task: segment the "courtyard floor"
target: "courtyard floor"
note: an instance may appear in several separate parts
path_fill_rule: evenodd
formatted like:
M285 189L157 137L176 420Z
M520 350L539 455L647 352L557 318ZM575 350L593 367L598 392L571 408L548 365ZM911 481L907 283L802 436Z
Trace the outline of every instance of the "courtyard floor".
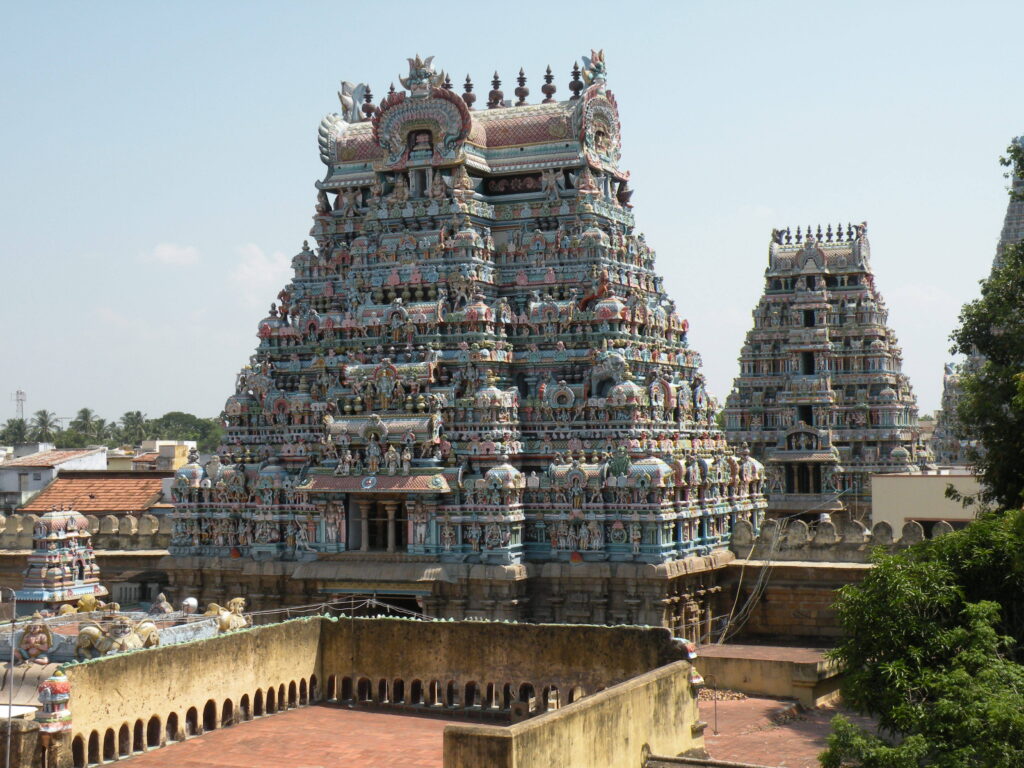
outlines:
M263 717L130 758L132 768L252 768L265 765L278 765L293 768L324 768L343 765L376 768L401 765L405 768L441 768L443 763L443 732L446 725L460 720L356 710L335 706L311 706ZM860 725L869 726L871 722L838 708L798 709L790 702L764 698L718 701L717 736L713 701L700 702L701 718L706 721L705 744L712 759L783 768L818 768L817 755L825 748L831 717L841 712Z
M363 766L370 768L399 765L410 768L441 768L443 760L443 729L454 720L354 710L335 706L310 706L256 719L130 758L131 768L257 768L261 766L287 766L291 768L325 768L339 766Z
M700 701L701 719L709 723L704 733L706 747L711 757L717 760L739 762L782 768L819 768L817 757L825 748L831 720L836 714L842 714L861 727L871 727L871 720L853 714L839 707L823 707L811 710L798 710L791 702L762 698L749 698L741 700L718 701L718 736L713 731L715 722L714 701Z

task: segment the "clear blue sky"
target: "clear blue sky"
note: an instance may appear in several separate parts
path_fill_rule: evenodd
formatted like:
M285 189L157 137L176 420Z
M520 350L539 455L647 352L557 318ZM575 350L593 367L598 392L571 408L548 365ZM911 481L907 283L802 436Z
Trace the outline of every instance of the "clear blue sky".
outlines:
M563 98L572 62L591 48L604 48L623 123L623 164L632 171L638 224L657 251L668 289L692 324L691 341L703 354L713 393L723 399L738 369L737 354L759 296L771 227L868 220L874 264L922 411L937 408L949 339L960 305L973 297L990 266L1006 203L1005 184L997 159L1011 137L1024 132L1023 2L890 2L443 3L238 3L8 3L0 58L5 83L0 92L0 329L0 420L14 415L11 392L26 389L29 412L46 407L64 417L87 405L108 419L134 408L155 416L171 409L215 416L255 345L256 324L287 277L287 262L307 235L321 166L315 132L323 114L336 111L338 80L368 81L379 99L415 53L430 55L459 82L470 72L480 93L496 68L509 94L523 65L536 102L544 66L551 64Z

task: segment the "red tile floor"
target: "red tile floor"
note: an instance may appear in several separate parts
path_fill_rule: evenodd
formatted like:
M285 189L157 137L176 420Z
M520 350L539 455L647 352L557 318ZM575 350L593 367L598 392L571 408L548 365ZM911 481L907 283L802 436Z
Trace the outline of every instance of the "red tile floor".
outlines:
M131 768L259 768L263 766L286 766L290 768L323 768L341 766L380 768L400 765L409 768L441 768L443 759L443 729L454 720L398 714L385 714L334 706L313 706L301 708L246 722L130 758Z
M255 768L272 765L293 768L324 768L337 766L425 768L441 768L443 761L443 730L454 719L374 712L327 705L301 708L250 721L130 758L132 768ZM832 707L793 712L791 702L751 697L744 700L718 702L717 731L714 735L715 717L713 702L700 702L701 718L708 722L704 741L712 759L783 768L818 768L817 756L824 748L831 718L841 711L860 725L869 726L869 721Z

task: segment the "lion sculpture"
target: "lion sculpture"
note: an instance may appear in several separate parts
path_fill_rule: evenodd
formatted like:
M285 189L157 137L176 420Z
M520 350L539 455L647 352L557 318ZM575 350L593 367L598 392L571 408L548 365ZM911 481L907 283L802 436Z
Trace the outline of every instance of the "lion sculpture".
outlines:
M77 638L75 650L75 659L89 659L110 654L143 648L157 647L160 643L159 630L154 621L150 619L144 619L136 624L123 615L113 619L107 629L95 622L87 622L82 625Z
M244 616L245 602L244 598L237 597L232 599L223 607L215 603L210 603L204 616L217 617L218 621L218 628L221 633L251 626L251 617Z

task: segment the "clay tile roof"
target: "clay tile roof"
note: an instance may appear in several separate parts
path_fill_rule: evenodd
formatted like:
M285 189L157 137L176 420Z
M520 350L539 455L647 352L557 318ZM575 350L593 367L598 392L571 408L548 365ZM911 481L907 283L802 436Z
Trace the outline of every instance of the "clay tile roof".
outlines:
M159 503L162 496L161 486L163 478L173 476L171 472L122 472L84 471L80 473L65 472L26 504L19 508L18 512L41 514L68 504L74 509L84 514L138 512L146 512Z
M132 463L141 462L151 462L156 461L159 456L159 452L148 452L137 456L132 459Z
M53 450L32 454L5 462L1 465L4 469L12 467L27 467L50 468L73 459L84 457L105 450L102 448L80 450Z

